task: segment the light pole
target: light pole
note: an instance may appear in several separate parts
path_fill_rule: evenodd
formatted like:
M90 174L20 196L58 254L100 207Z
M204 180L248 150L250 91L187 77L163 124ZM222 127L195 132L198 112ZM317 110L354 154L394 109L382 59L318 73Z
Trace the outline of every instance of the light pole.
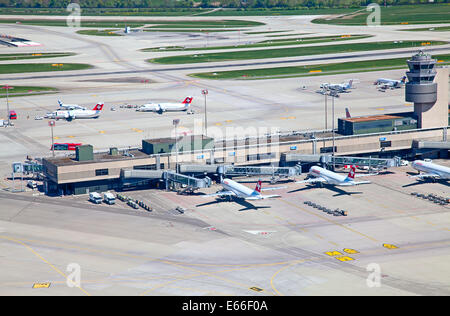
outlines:
M205 131L205 136L209 135L207 133L207 112L206 101L206 97L208 94L208 90L203 88L202 93L204 96L204 105L205 121L205 125L204 123L205 129L204 127Z
M52 151L52 157L55 157L54 150L54 139L53 128L55 125L55 121L52 120L48 122L48 124L51 128L51 133L52 147L51 145Z
M10 119L9 102L8 93L9 89L11 89L15 88L8 85L6 85L2 87L2 89L6 89L6 97L7 109L8 125L9 127L10 123Z
M176 145L175 143L176 157L175 172L178 172L178 142L177 127L180 121L179 119L175 119L173 120L173 124L175 127L175 137Z
M325 97L325 132L327 129L327 95L326 91L324 95ZM322 137L324 138L323 143L323 148L325 148L325 143L326 143L324 134Z
M333 155L332 153L333 165L333 172L335 169L335 124L335 119L334 103L335 95L333 94L331 94L332 98L332 139L333 139L332 143Z

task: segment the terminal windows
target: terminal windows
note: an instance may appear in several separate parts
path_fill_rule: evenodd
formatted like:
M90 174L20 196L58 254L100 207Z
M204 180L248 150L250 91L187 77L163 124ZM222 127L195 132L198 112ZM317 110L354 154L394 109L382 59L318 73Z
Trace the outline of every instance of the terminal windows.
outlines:
M108 169L97 169L95 170L96 176L101 176L108 175Z

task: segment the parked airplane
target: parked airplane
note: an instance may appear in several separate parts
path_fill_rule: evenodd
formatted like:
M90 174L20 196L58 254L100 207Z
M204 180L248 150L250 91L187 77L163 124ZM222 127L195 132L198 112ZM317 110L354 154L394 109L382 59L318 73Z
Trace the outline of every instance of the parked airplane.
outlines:
M404 84L406 81L406 76L403 76L402 79L398 80L389 79L381 78L377 79L377 81L373 84L379 86L379 88L385 88L383 89L390 88L392 89L397 88L401 88Z
M103 103L99 103L91 110L84 109L64 110L55 111L46 115L45 117L51 119L64 119L68 121L71 121L75 119L77 119L98 118L99 117L104 105Z
M346 113L346 117L347 119L352 117L351 116L351 115L348 108L345 108Z
M355 177L369 176L368 174L360 175L356 176L355 170L355 166L352 166L349 173L347 177L317 166L310 167L309 176L313 177L306 180L295 182L298 183L317 183L321 185L326 184L337 186L351 186L372 183L369 181L354 181Z
M67 110L73 110L77 109L86 110L88 109L85 107L84 107L74 104L65 104L60 100L58 100L59 107L62 109Z
M164 112L171 111L186 111L188 110L193 99L193 97L187 97L180 103L153 103L145 104L138 108L136 111L147 112L156 112L160 114Z
M352 79L347 82L349 83L334 84L326 83L322 83L320 87L321 88L326 90L330 90L335 91L340 93L345 92L349 92L348 90L352 88L353 79Z
M420 160L416 160L410 165L420 173L414 176L409 177L415 179L415 178L422 179L430 178L434 180L437 179L450 180L450 168L430 162Z
M221 184L223 188L223 190L213 194L205 195L203 197L214 197L214 196L223 198L227 197L240 199L247 200L259 200L277 197L281 197L278 195L262 195L261 193L262 191L275 190L280 188L262 189L261 181L258 181L256 188L252 190L245 186L232 180L228 179L224 179Z

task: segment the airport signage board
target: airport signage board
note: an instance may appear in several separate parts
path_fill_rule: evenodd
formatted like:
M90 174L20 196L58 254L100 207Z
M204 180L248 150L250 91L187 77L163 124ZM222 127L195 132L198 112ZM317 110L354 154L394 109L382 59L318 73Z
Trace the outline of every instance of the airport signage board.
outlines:
M23 173L23 164L20 162L16 162L12 164L13 173Z

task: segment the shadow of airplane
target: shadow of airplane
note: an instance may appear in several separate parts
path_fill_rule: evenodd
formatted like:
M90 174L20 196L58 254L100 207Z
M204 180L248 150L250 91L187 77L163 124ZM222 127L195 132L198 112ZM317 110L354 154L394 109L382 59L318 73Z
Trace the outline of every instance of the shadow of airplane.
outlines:
M269 206L256 206L248 202L243 199L235 198L230 199L232 200L226 199L222 199L220 198L213 201L204 203L202 204L196 205L196 207L200 207L210 205L228 202L234 202L244 207L243 209L239 209L239 211L251 210L255 210L267 208L272 208Z
M288 192L286 193L291 193L308 190L322 188L328 189L329 190L335 192L339 194L336 194L332 196L350 195L357 194L361 194L364 192L348 192L341 189L336 186L324 184L319 184L317 185L307 185L306 187L294 190Z
M412 186L421 185L427 183L438 183L446 186L450 186L450 183L448 183L448 180L442 179L433 179L425 178L423 179L417 178L416 181L402 186L403 188Z

